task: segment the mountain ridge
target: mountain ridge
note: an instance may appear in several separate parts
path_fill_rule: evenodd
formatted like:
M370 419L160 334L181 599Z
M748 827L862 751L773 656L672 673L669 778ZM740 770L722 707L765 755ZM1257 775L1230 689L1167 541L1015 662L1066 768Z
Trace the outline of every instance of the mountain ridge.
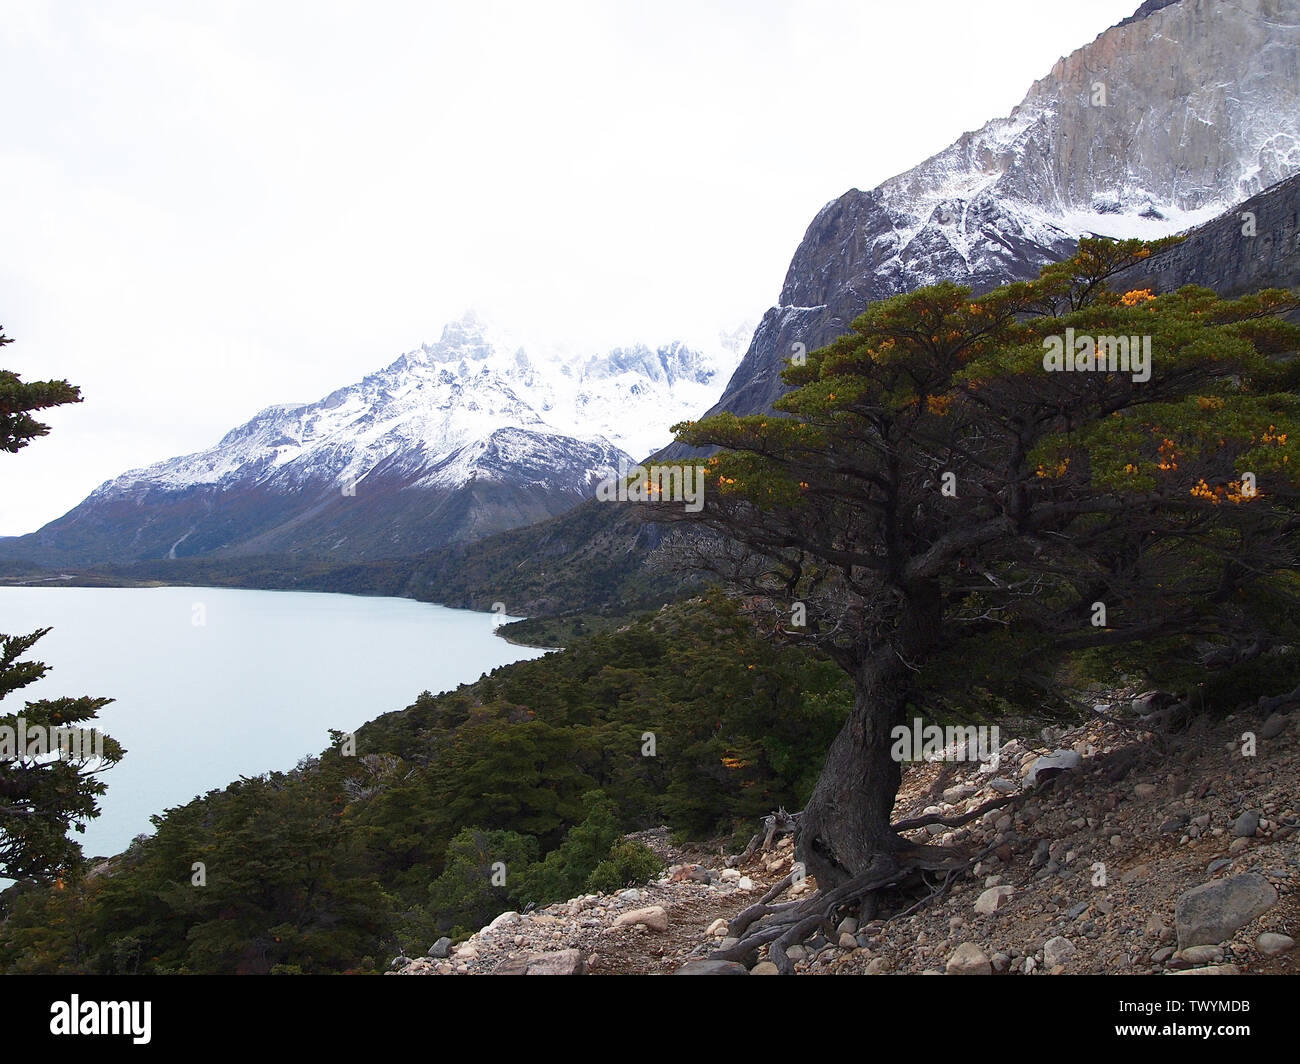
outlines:
M356 559L403 556L554 517L592 494L597 483L669 439L668 427L717 395L719 375L729 368L725 342L707 353L677 340L654 348L641 343L593 353L525 344L468 314L444 327L440 341L407 351L382 368L311 403L273 403L225 434L215 446L121 474L100 486L72 511L30 535L0 542L0 556L42 563L91 564L215 554L244 555L285 552Z

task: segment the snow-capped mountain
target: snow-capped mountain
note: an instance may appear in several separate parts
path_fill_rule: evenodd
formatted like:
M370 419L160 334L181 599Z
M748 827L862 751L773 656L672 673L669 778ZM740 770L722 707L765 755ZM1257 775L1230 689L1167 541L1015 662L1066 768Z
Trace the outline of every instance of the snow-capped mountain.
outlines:
M1081 234L1155 238L1197 226L1300 170L1300 0L1147 0L1134 15L1056 64L1011 113L962 136L945 150L868 192L853 189L819 211L792 259L778 305L768 310L715 410L764 412L785 389L778 375L797 342L812 351L842 334L869 303L946 279L983 291L1007 281L1033 278L1045 263L1067 256Z
M309 405L282 404L265 409L206 451L129 472L102 486L91 498L130 491L132 485L175 488L284 473L291 481L330 476L340 484L359 483L378 468L412 474L416 485L458 485L470 477L485 440L498 429L513 428L544 436L568 437L612 453L642 457L667 441L673 419L690 415L719 390L719 370L732 368L678 342L653 350L642 345L587 356L549 347L534 352L470 314L445 326L440 340L403 354L390 365Z
M523 344L469 314L445 326L438 342L413 349L374 373L311 404L281 404L265 409L206 450L125 473L101 486L75 509L33 534L4 542L3 555L38 561L99 562L203 555L297 552L343 558L371 558L418 552L551 517L592 496L596 483L670 440L669 426L713 402L736 359L723 338L707 353L676 341L654 349L639 345L598 353Z

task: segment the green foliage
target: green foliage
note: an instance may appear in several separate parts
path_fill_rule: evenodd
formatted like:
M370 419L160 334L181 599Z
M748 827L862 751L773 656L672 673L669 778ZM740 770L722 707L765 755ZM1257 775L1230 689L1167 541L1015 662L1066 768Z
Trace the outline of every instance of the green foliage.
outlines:
M533 617L503 625L497 630L497 634L511 642L529 646L551 648L567 646L576 640L589 635L611 632L635 620L643 611L619 611L596 613L567 612L561 615Z
M519 891L515 884L522 871L538 859L537 839L511 831L487 831L477 828L466 828L453 838L447 849L442 873L429 887L429 910L437 914L438 930L443 933L452 929L478 929L501 912L516 906Z
M925 712L979 717L1031 702L1054 714L1069 700L1057 680L1070 655L1095 646L1100 657L1145 658L1150 677L1193 667L1209 642L1229 656L1293 638L1300 509L1300 329L1282 319L1300 305L1298 294L1270 289L1228 301L1194 285L1170 293L1112 290L1115 278L1165 245L1085 239L1072 259L1046 268L1038 281L1004 286L982 296L947 282L876 303L852 323L850 332L783 373L792 388L775 406L789 417L719 415L677 427L679 443L725 449L710 459L704 512L686 518L665 508L665 519L693 520L749 549L744 562L717 569L777 616L783 603L800 602L809 611L805 630L781 634L820 647L853 675L875 654L873 669L908 664L896 681ZM1072 348L1070 373L1045 362L1068 335L1100 348L1107 337L1139 337L1149 365L1079 366ZM1093 604L1105 604L1105 620L1094 620Z
M85 696L38 700L0 713L0 878L62 879L75 875L82 857L80 845L66 837L70 827L84 833L85 822L99 815L97 800L106 787L98 775L119 762L125 751L115 740L88 727L110 699ZM64 381L22 382L16 373L0 369L0 452L14 453L49 431L48 426L33 419L29 413L81 401L78 389ZM50 629L24 635L0 634L0 700L44 677L49 669L41 662L22 658ZM0 331L0 348L12 341ZM57 760L45 756L57 752Z
M547 854L544 860L522 873L521 897L541 904L569 898L581 892L583 885L621 835L617 808L612 800L601 791L590 791L583 799L587 814L584 820L570 829L561 845Z
M597 865L587 880L586 891L594 893L611 893L625 887L636 886L644 883L662 871L663 863L653 851L635 840L623 840L612 847L608 857Z
M81 860L80 845L66 836L70 827L83 832L85 823L99 814L97 799L107 789L98 775L120 761L125 750L113 739L86 726L111 699L65 697L33 701L0 716L0 877L19 878L31 876L49 879L73 871ZM0 635L0 700L43 677L48 671L46 664L22 658L50 629L43 629L25 636ZM66 755L52 760L43 756L61 748Z
M64 380L57 381L23 382L17 373L0 369L0 451L13 453L28 445L34 439L49 433L49 426L30 417L33 412L82 401L79 389ZM13 342L0 328L0 347Z

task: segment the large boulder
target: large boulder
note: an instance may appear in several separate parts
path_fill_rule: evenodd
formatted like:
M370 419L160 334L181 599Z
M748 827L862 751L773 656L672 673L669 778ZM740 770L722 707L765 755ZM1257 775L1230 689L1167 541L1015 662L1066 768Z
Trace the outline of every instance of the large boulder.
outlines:
M1234 964L1219 965L1168 972L1169 975L1192 976L1207 976L1236 975L1240 974L1239 968Z
M668 915L662 906L651 906L626 912L620 915L611 926L617 928L628 926L643 925L652 931L663 932L668 929Z
M993 973L990 959L979 946L969 941L958 946L946 963L946 975L989 975Z
M1213 945L1229 939L1239 929L1273 907L1279 898L1277 892L1264 877L1256 873L1248 873L1224 879L1216 880L1191 889L1179 897L1174 910L1179 949L1202 944Z
M1016 891L1013 887L1006 885L998 885L985 890L977 897L974 907L977 914L990 915L1004 908Z
M1044 948L1044 966L1049 972L1058 967L1068 966L1077 956L1077 949L1071 940L1062 936L1056 936L1046 941Z
M1257 938L1257 947L1261 953L1267 956L1271 956L1287 952L1293 949L1295 945L1294 939L1287 935L1271 932L1266 932Z
M1289 722L1289 718L1283 714L1272 713L1263 723L1258 730L1257 737L1261 739L1268 740L1275 738L1285 731Z
M1052 753L1038 757L1031 764L1024 778L1025 787L1032 788L1067 771L1077 771L1082 765L1082 756L1075 750L1058 750Z
M586 960L582 952L576 949L567 949L561 951L529 955L505 960L493 971L494 975L583 975L587 972Z

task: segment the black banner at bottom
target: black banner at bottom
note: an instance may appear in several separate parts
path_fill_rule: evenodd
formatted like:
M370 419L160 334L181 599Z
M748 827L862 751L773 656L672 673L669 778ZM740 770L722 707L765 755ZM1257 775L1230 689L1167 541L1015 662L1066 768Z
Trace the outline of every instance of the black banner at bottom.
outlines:
M749 980L725 980L704 992L672 977L594 977L535 979L523 986L507 977L169 977L9 977L0 979L0 1002L6 1044L67 1043L82 1050L110 1041L137 1052L188 1047L244 1049L271 1041L305 1048L315 1044L334 1049L355 1041L378 1047L474 1028L497 1049L512 1041L530 1045L561 1030L583 1036L611 1033L626 1038L629 1024L643 1027L647 1050L672 1048L703 1013L723 1031L730 1015L749 1025L757 1008L772 1018L764 1036L780 1041L783 1027L804 1046L810 1036L802 1003L849 1024L859 1018L878 1023L893 1015L907 1029L922 1015L942 1018L939 1028L968 1035L1014 1027L1018 1037L1044 1035L1083 1048L1121 1042L1236 1044L1280 1037L1294 1030L1295 985L1286 977L1014 977L841 976L788 978L777 988ZM506 1023L482 1025L498 1014Z

